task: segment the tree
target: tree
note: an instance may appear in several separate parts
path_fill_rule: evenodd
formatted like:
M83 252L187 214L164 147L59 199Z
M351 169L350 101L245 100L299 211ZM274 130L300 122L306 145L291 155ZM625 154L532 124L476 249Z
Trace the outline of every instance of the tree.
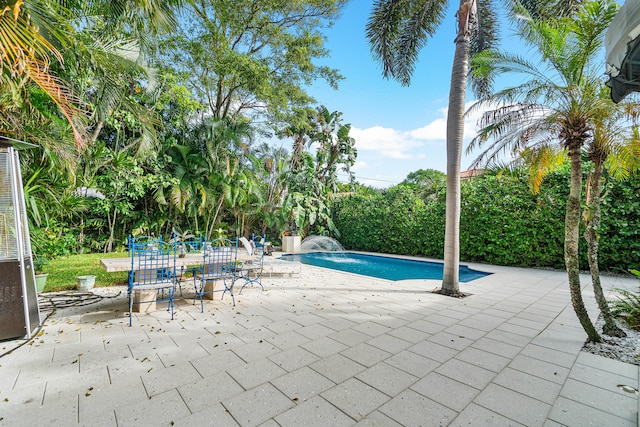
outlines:
M70 38L69 47L63 51L67 66L59 71L73 80L75 90L79 92L88 110L88 126L91 133L90 142L94 143L100 138L111 142L116 149L135 148L139 154L147 154L158 146L158 130L161 124L152 106L158 86L157 71L149 65L159 34L173 29L178 24L173 9L182 6L184 0L95 0L68 2L76 32Z
M447 163L446 216L442 294L455 296L459 294L459 267L460 245L459 239L460 211L460 163L464 130L463 120L469 56L492 48L497 40L495 5L493 0L461 0L456 15L458 25L455 41L455 50L450 87L447 121ZM419 54L428 37L432 36L443 19L448 0L376 0L366 30L373 54L383 63L383 77L393 77L408 86ZM535 11L544 16L568 15L581 0L527 0L523 5L524 10ZM477 94L485 93L492 82L490 76L474 75L470 81ZM511 9L513 2L507 2Z
M610 90L602 84L599 93L603 99L602 108L594 118L593 133L586 150L586 154L591 163L586 181L586 193L585 208L583 215L585 226L584 238L587 242L588 252L587 256L594 290L594 294L604 321L603 333L610 336L623 337L627 334L618 327L612 314L603 292L600 280L599 260L599 252L601 220L601 206L604 195L602 186L606 186L605 164L616 179L627 179L631 172L636 172L640 165L638 160L637 115L640 110L638 104L630 98L617 105L610 100Z
M337 190L337 171L338 167L351 176L351 167L355 162L357 155L354 138L349 135L351 125L342 123L342 113L337 111L331 112L324 106L319 106L315 111L307 110L307 121L299 120L295 127L290 126L287 133L294 137L294 152L291 157L291 166L287 176L288 190L284 199L283 208L292 225L302 228L304 234L308 234L313 225L322 233L338 233L331 218L329 195ZM304 149L315 144L315 156Z
M455 51L450 88L447 122L447 175L444 268L441 292L446 295L457 296L459 292L459 266L460 250L459 235L461 202L460 197L460 166L464 128L465 91L467 83L468 61L470 52L479 52L492 46L495 41L495 18L493 0L460 0L460 5L456 14L458 24L455 42ZM383 63L383 76L397 78L404 86L409 84L419 52L428 37L433 35L444 17L445 8L449 2L445 0L432 1L428 0L414 1L400 0L377 0L374 4L373 10L368 22L366 31L374 56ZM486 83L479 80L475 83L476 90L481 90Z
M437 200L439 196L446 186L446 174L434 169L419 169L419 170L409 173L405 179L401 184L407 185L414 189L421 197L425 202L431 200Z
M264 235L268 229L280 229L286 222L282 209L282 201L287 190L286 179L290 170L290 157L286 149L274 147L264 142L254 150L250 156L260 195L258 202L257 219L261 235Z
M192 2L179 26L177 35L167 38L161 58L179 71L188 71L189 79L187 85L201 103L208 107L201 113L210 114L217 119L251 117L253 121L281 122L288 117L294 107L305 107L313 100L305 91L303 87L318 79L324 79L334 88L340 77L336 70L313 64L313 60L327 55L319 29L337 16L341 7L345 4L345 0L305 0L294 2L279 0L244 0L232 1L205 0Z
M314 128L310 135L310 139L311 143L317 143L316 154L316 170L318 179L326 185L330 186L332 191L336 190L337 179L336 174L338 165L342 165L342 170L350 175L353 181L350 169L355 163L357 155L357 151L355 147L355 139L350 136L351 125L342 123L342 113L337 111L331 112L324 106L319 106L317 110L317 115L313 122Z
M3 91L20 92L28 82L35 84L52 100L71 126L77 147L85 146L84 130L78 120L81 113L78 108L79 100L73 93L69 85L53 72L50 67L53 62L62 62L62 55L56 45L67 43L70 30L69 19L67 11L60 2L46 1L46 8L38 1L0 1L0 86ZM0 131L16 135L14 125ZM21 124L22 117L13 123ZM4 110L6 106L3 101L1 109ZM22 96L26 98L26 93L22 92Z
M473 61L473 73L490 80L495 73L521 73L526 79L522 84L495 92L481 99L475 108L491 105L498 107L484 114L480 124L482 128L472 144L481 145L490 139L493 143L478 157L477 162L490 161L505 150L517 153L525 146L544 147L559 141L567 152L571 166L570 189L566 210L564 251L573 308L590 341L599 342L601 338L590 320L582 299L579 271L578 252L582 181L582 150L592 134L595 118L602 109L602 100L598 95L600 73L596 65L597 55L602 46L604 35L617 10L616 2L608 0L586 1L576 12L574 17L551 20L534 18L521 8L520 13L527 18L520 23L520 34L541 55L541 64L534 64L520 56L501 52L489 51L479 54Z

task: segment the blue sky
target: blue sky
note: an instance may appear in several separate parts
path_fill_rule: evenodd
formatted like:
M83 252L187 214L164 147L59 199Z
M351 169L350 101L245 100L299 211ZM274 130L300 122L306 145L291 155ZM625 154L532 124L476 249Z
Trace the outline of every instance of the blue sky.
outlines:
M447 16L434 37L429 39L422 51L409 87L404 87L394 80L387 80L382 77L381 66L372 57L365 35L365 27L373 1L367 0L352 0L344 10L340 19L330 28L325 30L326 46L331 52L330 57L317 62L339 69L344 78L337 91L322 83L315 84L310 91L319 104L325 105L330 111L342 111L343 121L352 125L351 135L355 138L359 156L354 169L358 182L377 187L385 187L399 183L412 171L429 168L446 171L446 149L445 135L450 76L455 46L453 42L455 35L455 11L460 2L452 1ZM473 136L477 117L468 118L465 128L465 146ZM461 169L466 170L475 157L463 154ZM472 102L470 91L466 101Z

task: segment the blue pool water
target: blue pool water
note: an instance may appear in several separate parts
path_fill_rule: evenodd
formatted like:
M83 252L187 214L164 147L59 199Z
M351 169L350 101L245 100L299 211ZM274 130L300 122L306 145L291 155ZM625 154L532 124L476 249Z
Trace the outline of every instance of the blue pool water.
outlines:
M298 261L306 264L385 279L395 281L409 279L434 279L441 280L443 275L443 263L395 258L384 256L372 255L349 252L309 252L311 253L281 255L281 260ZM468 268L460 265L459 282L468 282L492 274Z

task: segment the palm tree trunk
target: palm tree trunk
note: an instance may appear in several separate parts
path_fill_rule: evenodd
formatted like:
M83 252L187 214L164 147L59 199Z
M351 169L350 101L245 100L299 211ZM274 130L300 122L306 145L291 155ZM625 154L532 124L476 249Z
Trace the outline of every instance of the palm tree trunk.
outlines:
M604 320L603 333L610 336L621 337L625 337L626 333L616 325L615 319L612 315L602 289L600 278L598 261L599 245L598 236L596 230L600 227L601 217L602 177L603 165L601 159L595 160L595 167L590 186L590 197L587 197L587 207L592 210L586 222L586 229L584 235L588 245L588 259L595 297Z
M457 16L459 25L458 35L455 41L456 45L451 80L447 121L447 167L446 214L444 252L444 266L442 287L440 293L452 296L459 296L459 266L460 250L459 231L461 204L460 191L460 166L464 132L464 121L466 86L470 45L469 21L470 1L466 0L461 0Z
M571 297L571 301L575 312L588 337L588 342L601 342L601 338L592 323L590 319L582 298L579 271L579 261L578 257L579 239L580 209L582 185L582 174L581 145L577 143L569 144L569 154L571 166L570 192L566 207L565 226L565 240L564 247L566 268L568 275Z

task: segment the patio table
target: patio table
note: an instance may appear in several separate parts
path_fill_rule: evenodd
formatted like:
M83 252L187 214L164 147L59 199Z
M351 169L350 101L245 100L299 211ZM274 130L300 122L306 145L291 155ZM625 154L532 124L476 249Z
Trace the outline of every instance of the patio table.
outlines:
M122 257L120 258L108 258L100 259L100 262L103 268L108 272L114 272L131 271L131 257ZM200 252L195 252L191 253L187 253L183 258L176 257L176 269L179 272L184 271L190 267L202 265L204 261L203 254ZM144 312L155 311L155 302L150 302L145 304L139 304L135 306L140 312ZM239 251L238 256L238 261L249 260L249 256L243 251ZM146 300L154 299L152 295L145 294L143 297L138 293L142 292L136 290L135 298L143 298ZM213 293L211 293L209 298L213 299ZM141 291L144 292L156 292L154 291Z
M107 272L112 272L131 271L131 257L123 257L121 258L108 258L100 259L101 264ZM189 253L183 258L176 257L176 268L197 266L203 264L203 253Z

